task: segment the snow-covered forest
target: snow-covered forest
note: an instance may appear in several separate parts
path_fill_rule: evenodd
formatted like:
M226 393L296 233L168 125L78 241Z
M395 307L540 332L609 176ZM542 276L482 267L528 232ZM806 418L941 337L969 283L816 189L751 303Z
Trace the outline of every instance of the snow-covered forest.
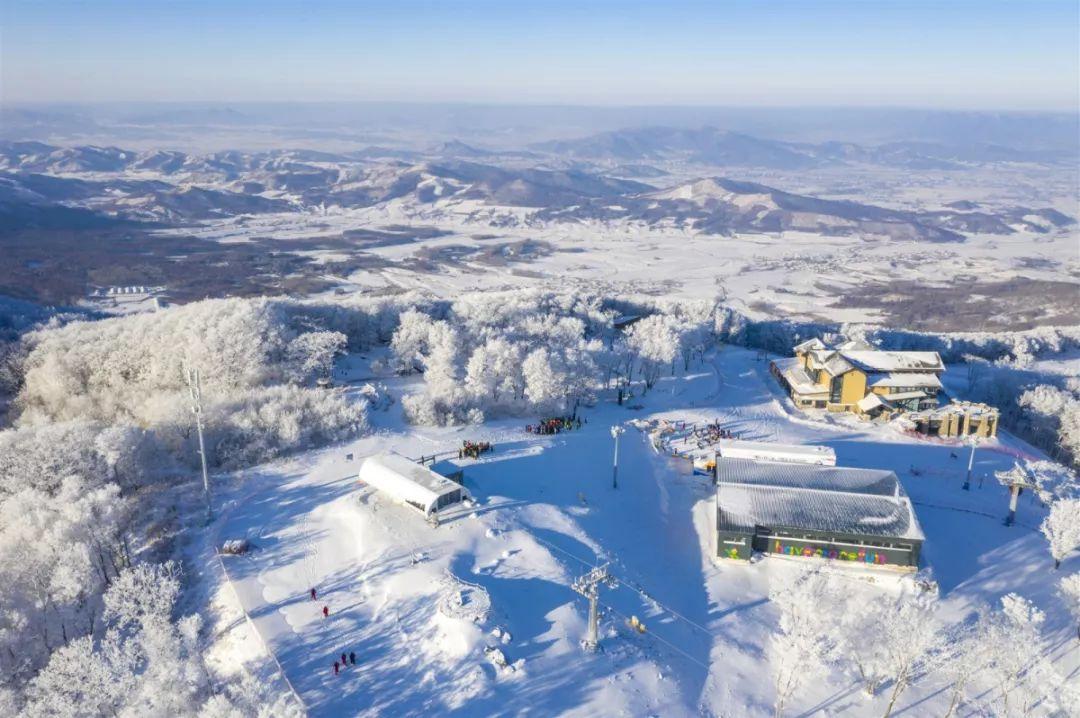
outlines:
M711 305L700 303L671 306L668 311L639 315L625 333L615 330L620 316L609 302L596 295L524 291L474 295L454 302L439 319L418 311L405 312L390 344L397 372L423 371L426 391L407 397L405 407L411 419L421 424L478 423L489 417L549 412L575 414L580 404L591 402L598 388L617 385L626 389L637 378L646 392L663 371L674 372L677 364L686 366L716 342Z
M840 585L810 570L791 585L776 589L770 597L780 612L779 628L770 645L780 659L773 666L776 714L784 714L788 701L806 683L828 672L848 673L867 697L886 695L886 718L897 708L897 703L911 684L929 673L947 676L947 716L974 713L1001 716L1030 715L1038 708L1049 714L1075 715L1080 708L1080 692L1075 681L1056 668L1042 647L1042 625L1047 617L1027 599L1016 594L1006 594L997 605L984 606L964 623L946 629L937 615L940 609L935 586L924 584L891 600L885 600L873 590ZM1062 596L1069 601L1075 576L1061 582ZM990 691L981 690L987 681L995 688ZM980 690L973 686L978 675Z
M350 342L357 347L380 339L381 306L336 313L266 300L224 300L199 303L156 314L51 325L24 334L7 353L9 374L18 391L8 405L13 427L0 433L0 640L5 706L27 705L28 713L45 715L71 697L62 690L97 696L102 714L147 715L159 699L193 712L205 701L212 712L226 699L212 691L203 670L197 670L198 620L169 624L179 585L179 570L164 584L145 573L156 571L154 559L170 559L183 535L193 529L193 516L173 516L174 528L161 527L169 505L180 501L198 463L187 369L200 370L210 469L233 469L265 461L280 454L341 440L366 430L365 406L313 386ZM154 582L164 594L130 615L111 607L110 598L119 601L125 582ZM67 683L59 677L76 656L84 668L92 662L100 686ZM127 687L140 674L157 679L134 692ZM11 692L49 665L23 696ZM176 661L189 659L191 667L177 667Z
M0 712L50 716L75 701L90 715L248 715L267 699L251 681L223 683L210 675L200 656L205 636L198 615L179 616L185 581L181 547L202 522L192 495L198 460L187 371L200 371L210 471L230 471L362 435L368 428L367 406L319 385L344 353L381 352L371 368L389 374L422 376L420 388L402 399L405 416L417 425L475 424L504 416L573 415L606 392L620 403L650 393L661 377L712 370L702 366L703 356L722 341L779 351L810 335L858 329L753 322L715 302L636 301L590 293L526 290L465 295L451 302L415 295L333 302L274 299L209 300L147 314L97 319L75 314L9 325L3 353L8 426L0 436ZM848 671L870 696L888 691L890 711L911 683L929 670L951 675L950 714L972 704L998 715L1025 715L1036 705L1047 708L1047 688L1061 711L1080 711L1075 681L1058 674L1037 650L1042 615L1021 596L1008 596L946 636L936 629L934 588L868 610L844 611L857 595L829 595L828 583L811 575L772 596L782 616L772 648L783 658L774 664L777 713L817 670ZM1054 330L1003 338L913 336L876 331L861 335L884 346L937 349L949 359L968 361L968 396L998 402L1017 428L1063 459L1077 459L1080 411L1076 381L1047 381L1025 367L1038 358L1077 347L1075 332ZM1032 465L1046 485L1040 496L1052 507L1043 529L1056 562L1080 544L1075 479L1065 471ZM968 695L967 683L974 672L993 677L993 694ZM807 603L837 605L835 622L806 614ZM1060 580L1062 595L1079 602L1075 574ZM258 709L267 715L291 709L273 705Z

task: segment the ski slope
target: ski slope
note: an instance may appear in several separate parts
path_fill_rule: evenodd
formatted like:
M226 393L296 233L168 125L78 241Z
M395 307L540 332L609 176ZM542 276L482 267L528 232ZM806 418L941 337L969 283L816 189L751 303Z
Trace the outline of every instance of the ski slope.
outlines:
M968 493L961 490L968 450L843 417L795 416L755 353L726 346L684 375L662 379L654 389L620 407L608 399L585 411L583 429L550 436L527 434L524 419L489 422L479 427L421 428L403 425L398 405L372 415L378 431L360 440L249 470L232 481L213 529L219 539L248 537L257 548L247 556L223 559L241 605L304 707L313 716L380 715L772 715L773 691L766 648L778 616L768 600L770 586L790 581L808 567L804 559L768 558L749 565L711 561L712 495L707 478L692 475L688 463L655 454L645 435L629 427L620 442L618 489L612 489L612 425L636 419L665 418L720 422L746 439L830 445L840 465L892 469L905 485L927 537L923 559L942 589L944 617L960 622L975 606L1016 590L1047 611L1048 648L1068 671L1080 669L1080 655L1068 617L1056 594L1044 541L1036 530L1044 511L1026 497L1020 503L1017 527L1001 525L1008 498L991 473L1012 466L1011 452L1038 453L1007 435L978 450L974 469L989 480ZM388 448L413 457L457 449L463 439L491 441L496 450L477 461L461 461L476 506L454 506L434 529L418 513L358 485L354 476L363 457ZM867 699L848 676L811 681L796 698L792 713L881 714L886 698ZM617 587L602 588L601 651L583 653L588 604L569 587L575 577L604 562L618 579ZM931 675L905 693L898 711L906 715L942 714L948 695ZM834 578L893 592L901 580L895 574L836 569ZM334 657L355 650L359 664L333 676ZM397 396L411 389L414 379L388 381ZM646 623L644 634L627 625L631 615Z

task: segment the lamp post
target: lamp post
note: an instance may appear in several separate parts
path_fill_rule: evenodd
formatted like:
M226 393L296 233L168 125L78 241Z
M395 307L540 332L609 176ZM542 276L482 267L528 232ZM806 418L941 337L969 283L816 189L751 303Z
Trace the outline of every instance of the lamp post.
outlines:
M625 430L625 428L621 426L616 425L611 427L611 434L614 440L613 480L613 489L617 489L618 453L619 437Z
M973 468L973 464L976 446L978 441L977 437L973 437L971 441L971 448L965 481L962 486L962 489L966 491L970 490L971 479Z

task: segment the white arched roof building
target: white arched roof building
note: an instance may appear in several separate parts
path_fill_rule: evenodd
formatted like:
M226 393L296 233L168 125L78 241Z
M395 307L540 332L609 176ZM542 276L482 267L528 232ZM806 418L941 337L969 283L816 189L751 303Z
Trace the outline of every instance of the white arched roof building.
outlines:
M445 506L457 503L470 496L467 490L461 485L408 458L394 452L384 452L364 459L358 475L359 480L398 501L413 507L428 517Z

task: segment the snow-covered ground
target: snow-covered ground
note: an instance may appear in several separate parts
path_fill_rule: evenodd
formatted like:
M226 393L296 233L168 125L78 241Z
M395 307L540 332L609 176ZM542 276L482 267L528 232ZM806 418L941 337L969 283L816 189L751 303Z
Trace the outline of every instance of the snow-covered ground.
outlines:
M247 556L224 558L227 574L255 633L235 630L215 647L215 655L246 657L266 649L310 715L770 715L774 699L766 643L778 620L768 592L802 574L808 560L768 558L749 565L711 560L712 496L708 480L690 473L688 463L656 454L643 434L629 428L620 442L618 489L612 489L612 426L642 417L718 421L747 439L828 445L835 450L839 465L892 469L904 482L927 538L922 560L942 589L944 617L958 623L975 607L1015 590L1047 612L1047 646L1066 675L1080 670L1080 654L1067 613L1056 594L1045 543L1037 528L1044 510L1027 497L1021 499L1016 527L1002 526L1007 497L992 473L1011 466L1014 455L1039 453L1005 434L977 449L975 489L962 492L968 450L953 443L922 439L846 417L817 417L794 413L754 352L724 346L686 374L661 380L651 392L620 407L608 399L585 411L583 428L549 437L527 434L524 420L493 421L477 427L417 428L403 424L398 403L372 416L378 430L365 438L246 471L221 482L219 515L211 531L216 540L247 536L257 548ZM357 484L354 476L363 457L388 448L413 457L456 449L463 439L491 441L496 450L477 461L461 461L477 505L454 507L434 529L417 513ZM865 699L851 676L835 675L805 684L790 713L852 715L883 714L886 698ZM602 589L601 651L583 653L587 603L569 588L573 578L607 562L619 585ZM901 699L897 714L942 715L949 700L942 681L930 676L916 683ZM889 593L903 580L894 574L835 569L835 578ZM357 653L357 665L333 676L335 656ZM398 397L414 387L411 379L386 381ZM631 615L645 622L644 634L627 625ZM1064 569L1075 570L1080 557L1072 556Z
M867 237L833 237L801 232L725 236L701 234L682 227L651 226L629 222L542 223L533 221L523 208L492 206L473 201L437 203L423 209L396 199L374 208L352 209L333 208L320 213L267 214L215 221L164 233L182 233L226 243L250 241L254 237L293 241L317 240L360 228L377 230L387 226L430 225L446 234L398 244L357 248L390 264L326 278L348 291L397 291L422 287L441 296L454 296L463 291L517 287L607 286L621 293L661 294L683 298L726 298L727 302L754 317L794 317L845 322L882 323L881 310L842 300L860 286L890 287L896 282L918 282L947 289L953 281L1026 279L1053 282L1068 281L1076 240L1074 227L1039 235L1022 232L1006 236L976 235L960 243L901 242ZM545 242L553 251L518 261L495 263L467 253L481 253L494 245L526 240ZM418 262L425 252L450 247L467 248L460 261Z

